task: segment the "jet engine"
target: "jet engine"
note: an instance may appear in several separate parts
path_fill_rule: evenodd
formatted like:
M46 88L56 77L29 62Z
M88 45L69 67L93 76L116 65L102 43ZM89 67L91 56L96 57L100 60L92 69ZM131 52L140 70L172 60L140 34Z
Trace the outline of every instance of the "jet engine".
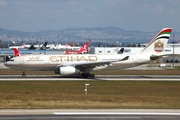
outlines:
M59 70L57 70L53 71L57 74L64 75L69 75L76 74L80 73L80 70L72 66L68 66L64 67L60 67Z

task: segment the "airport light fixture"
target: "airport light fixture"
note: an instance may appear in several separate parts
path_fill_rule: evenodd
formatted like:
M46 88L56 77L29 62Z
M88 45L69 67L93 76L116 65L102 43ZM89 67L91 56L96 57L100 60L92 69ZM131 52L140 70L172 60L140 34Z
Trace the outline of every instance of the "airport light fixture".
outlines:
M85 93L87 96L88 92L88 85L91 85L89 84L85 84Z

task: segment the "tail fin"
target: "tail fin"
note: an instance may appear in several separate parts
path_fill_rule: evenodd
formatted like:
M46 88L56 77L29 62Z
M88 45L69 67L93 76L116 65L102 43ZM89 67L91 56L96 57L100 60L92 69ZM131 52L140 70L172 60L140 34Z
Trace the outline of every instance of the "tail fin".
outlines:
M116 53L119 54L123 54L124 50L124 48L122 48Z
M22 55L17 48L14 48L14 53L15 57L19 56L23 56Z
M46 50L47 44L47 42L45 42L40 49L41 50Z
M33 44L27 49L30 50L35 50L36 48L35 49L34 44Z
M172 31L172 28L165 28L163 29L152 39L142 51L141 53L152 52L159 53L163 52L163 51L166 46L169 39L170 35Z
M26 47L26 43L23 43L22 46L25 47Z
M88 53L88 51L89 41L87 41L81 48L79 51L81 53Z

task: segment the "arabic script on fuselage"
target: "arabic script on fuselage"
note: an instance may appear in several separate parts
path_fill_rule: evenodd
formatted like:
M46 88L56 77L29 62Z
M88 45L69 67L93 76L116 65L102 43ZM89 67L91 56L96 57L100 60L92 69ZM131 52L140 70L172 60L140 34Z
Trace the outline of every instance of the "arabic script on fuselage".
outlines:
M39 60L41 58L39 57L29 57L30 60Z

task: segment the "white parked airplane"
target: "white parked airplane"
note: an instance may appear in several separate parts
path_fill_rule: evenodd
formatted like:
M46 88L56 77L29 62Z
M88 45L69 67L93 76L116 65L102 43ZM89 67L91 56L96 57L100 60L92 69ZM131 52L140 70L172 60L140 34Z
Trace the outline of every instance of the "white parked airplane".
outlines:
M23 49L27 46L26 45L24 42L21 46L10 46L9 49L14 49L15 48L19 49Z
M172 28L164 28L154 37L142 51L141 53L135 54L127 54L129 55L123 54L103 55L88 54L82 55L34 55L20 56L12 58L8 61L4 65L10 68L24 71L27 70L38 70L42 71L47 70L52 70L56 73L62 75L66 75L81 74L82 77L93 78L94 78L94 75L89 73L91 70L108 69L122 69L136 66L147 63L152 60L154 60L165 55L163 51L167 43L169 38L172 31ZM22 76L25 76L24 72Z
M66 45L58 44L48 44L47 47L51 50L76 50L80 49L80 46L71 46L67 44Z
M34 45L36 44L29 45L25 43L22 44L22 46L10 46L9 49L15 49L13 48L22 49L34 50L37 49L44 50L49 47L47 47L47 42L42 43L44 44Z

